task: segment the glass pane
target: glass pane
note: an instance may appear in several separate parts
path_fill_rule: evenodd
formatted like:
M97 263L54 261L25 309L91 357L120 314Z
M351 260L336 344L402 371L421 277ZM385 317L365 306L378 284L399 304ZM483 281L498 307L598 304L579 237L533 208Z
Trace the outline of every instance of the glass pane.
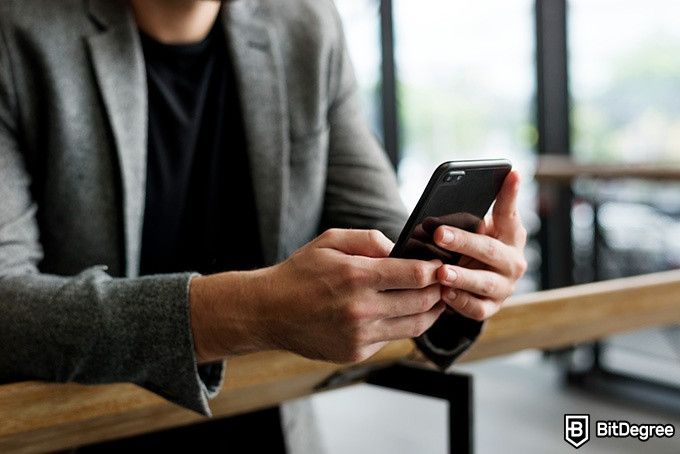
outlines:
M532 173L537 135L533 114L535 82L534 0L488 0L481 2L470 0L394 0L395 31L403 157L399 170L403 198L410 207L414 206L435 167L445 160L507 157L526 176ZM534 210L536 190L526 177L521 195L521 212L530 232L537 231L538 223ZM527 252L532 266L538 263L536 248L530 247Z
M680 28L680 2L672 0L569 0L570 86L572 98L573 152L579 160L630 163L669 162L680 163ZM575 213L574 236L576 251L576 278L581 281L615 278L680 267L680 184L628 181L603 182L581 181L574 188L582 202ZM606 341L600 361L606 369L677 385L680 327L669 327L615 337Z
M378 137L382 138L381 109L381 41L380 18L380 0L334 0L342 18L347 43L358 81L364 103L364 111L374 132Z
M569 0L570 73L573 102L573 149L575 156L583 160L636 162L643 161L680 161L680 53L680 2L673 0Z
M624 162L680 162L680 33L680 2L669 0L569 0L569 40L571 92L572 96L573 151L576 157L585 161ZM581 279L602 279L650 272L676 267L680 260L677 232L680 227L680 184L622 181L607 182L582 182L574 187L577 195L594 206L596 218L586 217L574 224L584 232L575 232L575 246L596 259L589 273L581 269ZM594 236L595 227L602 236L600 250L587 242Z

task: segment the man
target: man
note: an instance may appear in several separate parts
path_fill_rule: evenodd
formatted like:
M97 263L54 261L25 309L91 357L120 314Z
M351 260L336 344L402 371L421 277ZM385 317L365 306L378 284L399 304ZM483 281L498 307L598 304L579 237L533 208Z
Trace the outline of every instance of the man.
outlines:
M281 348L315 359L353 363L368 358L390 340L423 336L426 353L445 368L476 338L482 320L496 312L526 268L522 250L527 236L516 213L517 174L508 176L493 215L478 235L443 227L434 235L440 245L479 261L469 269L426 262L386 258L405 219L393 171L359 115L356 85L345 48L340 21L330 0L238 0L222 3L191 0L0 0L0 382L34 379L88 383L134 382L184 407L209 415L208 399L221 387L225 357L250 352ZM461 323L444 311L446 307L470 318Z

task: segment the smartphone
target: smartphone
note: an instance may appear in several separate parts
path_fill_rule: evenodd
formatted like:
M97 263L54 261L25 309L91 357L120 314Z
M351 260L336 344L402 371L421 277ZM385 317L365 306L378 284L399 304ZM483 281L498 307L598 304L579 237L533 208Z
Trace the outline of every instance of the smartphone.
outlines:
M472 232L476 231L496 198L506 177L512 168L510 161L503 159L497 160L453 161L442 163L434 172L419 201L402 231L390 255L391 257L426 260L438 259L445 263L455 265L461 258L460 254L442 249L434 243L433 236L436 229L443 224Z

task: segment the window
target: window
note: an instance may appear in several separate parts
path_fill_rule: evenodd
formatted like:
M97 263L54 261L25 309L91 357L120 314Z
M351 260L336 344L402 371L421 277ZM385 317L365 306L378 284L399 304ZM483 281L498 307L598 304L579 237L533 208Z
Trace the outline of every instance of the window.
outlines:
M680 162L680 67L680 29L678 25L680 3L672 0L652 0L643 2L636 0L569 0L569 42L572 106L572 129L573 153L579 160L613 162ZM580 245L590 237L582 232L592 230L594 221L602 234L601 249L593 252L602 256L598 268L590 271L576 270L578 280L600 279L645 273L676 267L680 264L680 247L677 242L677 233L680 229L680 186L672 184L655 184L647 182L616 181L605 184L581 183L575 187L576 193L595 205L596 220L592 220L592 210L581 208L574 213L576 249L588 250Z
M364 112L376 136L382 139L381 110L382 105L380 92L382 83L381 52L380 0L336 0L335 2L342 18L347 43L364 103Z
M402 161L400 175L407 203L414 205L433 168L444 160L489 157L510 157L518 166L526 167L532 160L536 137L532 111L535 80L534 73L533 0L490 0L483 2L468 0L426 0L422 1L396 0L394 6L396 52L402 137Z
M569 43L572 108L572 132L573 154L582 161L640 163L663 162L680 162L680 24L680 3L672 0L569 0ZM581 181L574 188L577 196L585 201L577 204L574 210L575 279L581 282L647 273L680 266L680 184L629 181L595 182ZM680 326L613 337L602 344L598 359L607 369L677 385L680 369L677 361L680 350Z
M571 92L573 99L573 154L582 160L639 162L644 161L680 161L680 53L680 2L673 0L569 0L569 23Z

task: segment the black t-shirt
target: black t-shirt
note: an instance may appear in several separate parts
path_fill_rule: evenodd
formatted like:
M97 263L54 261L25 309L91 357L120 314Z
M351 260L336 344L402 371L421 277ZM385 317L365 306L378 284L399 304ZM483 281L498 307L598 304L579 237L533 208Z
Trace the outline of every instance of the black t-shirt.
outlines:
M141 38L146 65L148 89L148 150L146 195L141 256L141 275L189 271L208 273L231 270L246 270L262 266L262 257L245 136L237 87L224 33L219 18L209 35L199 43L180 45L163 44L141 32Z

